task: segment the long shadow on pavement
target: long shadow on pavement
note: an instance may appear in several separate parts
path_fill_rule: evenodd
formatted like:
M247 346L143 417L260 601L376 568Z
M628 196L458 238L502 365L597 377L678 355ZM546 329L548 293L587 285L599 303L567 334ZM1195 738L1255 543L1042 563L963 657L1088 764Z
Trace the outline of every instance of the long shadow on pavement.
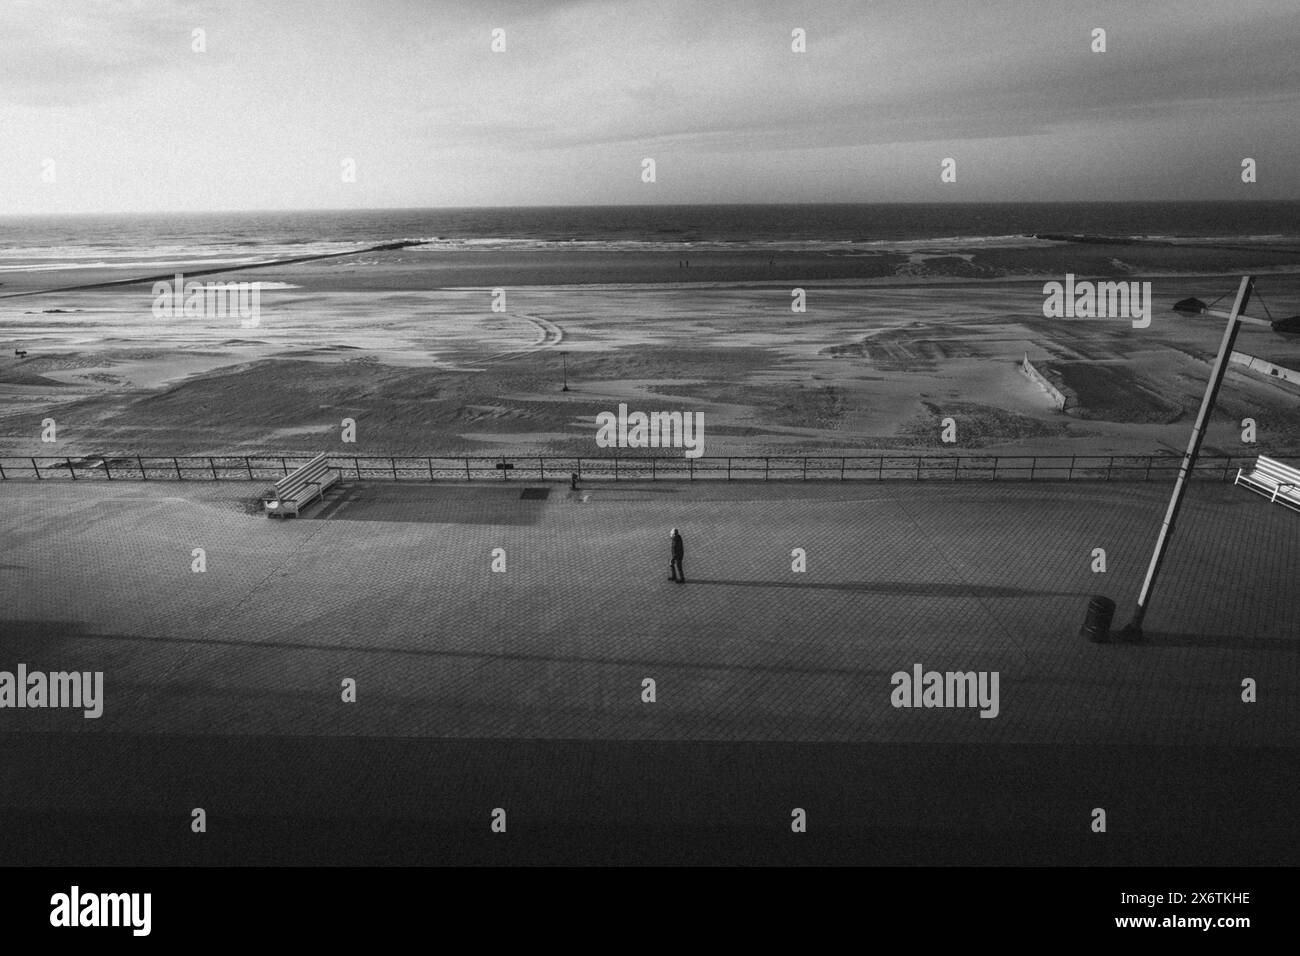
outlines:
M769 588L782 588L843 591L853 593L871 593L929 597L1002 597L1060 596L1083 597L1089 592L1028 590L1008 587L922 582L838 582L832 583L691 578L688 583L699 584Z
M729 663L649 657L623 657L479 651L474 650L284 641L243 641L220 638L196 638L94 633L86 631L81 622L16 621L5 624L16 640L40 637L82 641L130 642L236 648L243 650L290 650L347 654L359 653L400 655L428 658L449 658L550 663L594 664L635 667L652 666L693 670L733 671L744 673L808 674L858 677L866 675L889 675L893 671L886 669L831 667L804 667L747 662ZM60 663L60 669L73 668L74 664ZM62 660L68 656L65 648Z
M521 501L520 496L526 486L522 483L506 488L498 486L468 491L457 488L439 490L436 486L417 483L406 485L382 485L372 483L345 485L341 493L329 496L324 505L303 513L302 518L308 520L359 521L399 523L463 524L501 526L526 526L538 523L545 505L542 501Z
M1223 648L1261 650L1288 650L1294 653L1300 649L1300 645L1293 640L1288 642L1285 638L1270 639L1253 636L1161 632L1145 630L1143 644L1164 648Z

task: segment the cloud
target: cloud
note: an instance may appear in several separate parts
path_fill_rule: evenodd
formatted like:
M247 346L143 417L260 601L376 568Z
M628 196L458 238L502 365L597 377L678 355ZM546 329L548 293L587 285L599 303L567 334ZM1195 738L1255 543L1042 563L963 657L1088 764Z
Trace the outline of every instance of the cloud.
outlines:
M90 0L81 3L64 0L15 0L0 7L0 63L4 63L4 83L0 85L0 101L17 105L40 106L91 103L115 96L137 92L168 65L190 55L191 30L213 14L209 4L195 3L156 4L140 0Z
M614 0L199 0L182 6L154 0L9 0L0 7L0 126L0 180L12 185L3 200L13 208L149 205L251 205L448 202L628 200L641 181L623 174L644 156L660 158L678 177L665 176L659 192L706 201L712 196L864 197L862 182L904 179L933 153L963 157L963 169L988 171L982 188L1008 194L1114 195L1177 161L1179 181L1199 170L1202 196L1225 193L1205 169L1234 171L1233 154L1273 157L1259 189L1295 189L1278 167L1296 152L1300 78L1291 46L1300 32L1300 5L1293 0L1147 0L1091 0L1086 4L1024 0ZM355 190L337 187L340 157L355 157L365 171ZM44 157L61 161L57 188L38 179ZM190 53L190 30L207 29L209 53ZM1091 29L1107 29L1108 52L1091 53ZM491 29L506 29L507 53L490 51ZM790 51L794 27L807 30L807 53Z
M660 5L675 15L630 23L632 7L569 7L536 25L528 40L532 58L488 72L482 59L459 64L474 81L460 83L459 120L435 119L424 128L441 142L538 150L600 145L669 143L718 150L783 149L1044 134L1061 125L1176 116L1204 117L1207 110L1241 108L1300 97L1300 71L1293 69L1293 37L1300 35L1300 8L1275 4L1236 11L1238 16L1186 15L1186 3L1148 4L1138 15L1122 7L1067 24L1044 5L1002 2L983 5L923 4L819 8L823 24L810 30L808 54L790 53L788 25L803 18L742 21L735 5L711 5L687 14L685 4ZM1089 21L1110 23L1108 53L1091 52Z

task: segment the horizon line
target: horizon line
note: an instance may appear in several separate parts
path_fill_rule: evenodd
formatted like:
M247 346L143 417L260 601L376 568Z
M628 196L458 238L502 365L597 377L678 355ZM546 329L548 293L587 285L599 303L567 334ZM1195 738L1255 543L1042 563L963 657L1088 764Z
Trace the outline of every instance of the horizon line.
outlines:
M1229 204L1254 205L1300 203L1300 197L1259 199L1131 199L990 200L851 201L686 203L572 203L493 205L374 206L356 207L250 207L202 209L96 210L30 212L0 212L0 220L106 216L174 216L195 215L339 213L546 209L672 209L695 208L805 208L859 206L983 206L1006 205L1035 206L1070 205L1162 205Z

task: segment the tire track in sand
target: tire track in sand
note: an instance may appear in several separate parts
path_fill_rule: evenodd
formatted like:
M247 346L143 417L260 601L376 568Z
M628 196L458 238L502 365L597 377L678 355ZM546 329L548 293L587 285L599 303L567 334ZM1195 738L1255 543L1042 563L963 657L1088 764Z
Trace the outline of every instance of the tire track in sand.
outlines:
M547 319L523 313L510 313L511 317L521 319L532 325L536 331L536 339L526 347L507 350L494 354L477 363L469 363L475 368L481 369L539 351L556 347L562 343L564 336L563 328Z

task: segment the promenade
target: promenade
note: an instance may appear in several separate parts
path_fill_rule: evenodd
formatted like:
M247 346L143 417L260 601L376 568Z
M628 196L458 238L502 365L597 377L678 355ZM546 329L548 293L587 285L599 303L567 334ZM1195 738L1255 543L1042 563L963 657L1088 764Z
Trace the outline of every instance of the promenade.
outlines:
M947 834L1022 826L1028 809L1052 832L1052 808L1084 814L1097 798L1076 792L1081 781L1104 778L1130 802L1135 779L1213 814L1192 792L1207 781L1246 777L1223 853L1244 852L1242 813L1251 807L1292 836L1298 714L1300 517L1230 484L1193 485L1146 623L1147 643L1092 645L1077 634L1092 593L1117 600L1116 627L1127 620L1169 493L1163 485L1116 483L603 483L572 493L566 485L342 482L299 520L269 520L249 508L262 485L236 482L7 482L0 486L3 669L104 671L103 716L53 709L0 710L12 770L0 800L11 820L52 814L73 831L101 812L165 812L173 799L194 807L215 788L246 813L298 812L366 816L375 799L391 815L431 813L427 801L515 785L535 799L575 797L596 816L629 799L665 827L676 813L647 793L718 773L834 786L837 769L875 792L869 818L895 834L932 826ZM924 670L999 673L997 717L981 719L978 708L894 708L891 674ZM667 581L670 527L685 536L687 585ZM973 775L993 775L999 799L967 793ZM749 771L707 755L749 753ZM1243 678L1258 682L1258 702L1241 701ZM661 756L667 778L637 776ZM356 680L356 703L341 700L343 679ZM545 500L521 498L525 486L549 488ZM793 549L805 551L807 571L791 571ZM84 767L99 788L78 784L74 767ZM352 780L352 787L312 788L321 780ZM194 549L203 548L206 572L193 572ZM1173 825L1151 806L1151 825ZM499 547L507 570L491 571ZM1104 548L1106 572L1091 570Z
M242 483L8 483L1 487L6 660L0 664L106 672L104 716L73 723L55 710L6 713L9 728L244 733L826 741L1045 741L1079 739L1242 745L1290 742L1297 738L1300 518L1232 485L1198 484L1191 491L1147 621L1148 644L1095 646L1077 637L1090 594L1117 600L1116 627L1127 619L1162 515L1167 489L1138 484L872 484L593 485L576 495L553 483L545 500L522 500L523 486L344 483L299 520L269 520L246 509L261 487ZM997 719L976 719L971 711L891 708L890 675L919 663L929 670L999 671L1002 701ZM686 537L688 585L668 582L668 531L676 525ZM1242 705L1239 682L1250 675L1268 687L1257 705ZM344 677L358 681L356 705L339 700ZM644 678L656 681L656 703L641 701ZM805 551L807 572L791 571L795 548ZM192 571L194 548L204 549L206 572ZM1097 548L1105 550L1105 573L1093 572ZM491 571L497 548L504 550L504 572Z

